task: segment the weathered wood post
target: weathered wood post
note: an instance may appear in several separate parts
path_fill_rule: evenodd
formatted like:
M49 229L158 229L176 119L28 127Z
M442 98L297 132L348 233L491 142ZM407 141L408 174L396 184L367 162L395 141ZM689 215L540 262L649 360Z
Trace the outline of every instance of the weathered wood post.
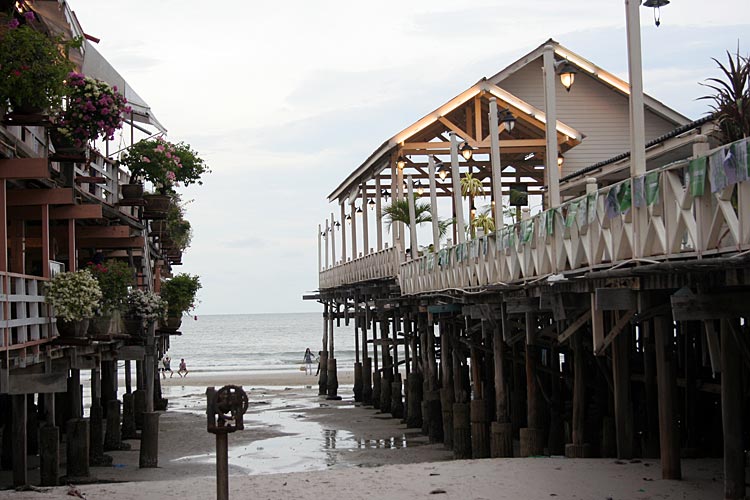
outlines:
M145 388L144 392L145 402L145 406L143 416L143 426L141 436L139 459L139 468L153 468L158 467L158 447L159 419L160 413L154 411L154 381L156 365L155 346L155 321L148 324L145 351L146 355L143 364L143 368Z
M134 396L132 391L131 372L131 360L125 360L125 375L126 391L123 395L122 422L121 435L122 439L132 439L136 437L136 431L134 405Z
M443 441L443 419L440 388L438 378L438 369L437 365L435 344L436 340L434 328L434 321L431 313L428 313L426 319L423 315L419 315L422 322L423 333L425 337L423 363L424 368L423 373L424 381L423 386L425 389L424 395L423 414L423 420L427 422L427 433L431 442L434 443ZM444 333L441 329L441 338Z
M73 418L67 421L66 432L66 480L70 482L76 479L85 478L89 476L89 421L82 418Z
M59 481L60 472L59 449L59 428L48 422L39 429L40 461L40 482L42 486L57 486Z
M617 457L623 459L629 459L633 457L634 438L632 404L630 382L630 360L631 328L627 325L624 330L617 335L612 344L612 368L614 392L614 403L617 449ZM613 327L618 318L614 317L611 323Z
M389 346L390 342L389 335L389 322L386 315L381 320L381 343L382 365L382 377L380 387L380 411L384 413L391 413L391 398L393 375L393 365L389 351Z
M361 314L359 310L358 298L355 296L354 300L355 304L354 338L355 342L355 353L354 376L353 390L355 402L361 402L362 400L363 385L362 364L360 361L359 336L360 324L364 322L360 318Z
M584 423L585 401L585 366L583 340L583 332L580 329L573 334L573 353L574 371L573 394L572 423L571 435L572 443L566 444L565 449L565 455L569 458L586 458L590 456L590 445L584 442Z
M721 319L721 402L724 444L724 499L745 499L746 484L745 473L745 455L743 443L743 401L744 397L742 383L743 374L741 349L738 336L741 333L737 319Z
M372 318L372 331L373 359L373 391L372 404L375 409L380 409L381 392L381 372L379 368L377 338L378 340L377 331L378 317L374 314Z
M120 401L116 399L113 399L108 402L106 421L106 428L104 442L104 451L121 450L130 450L130 445L122 442L122 437L120 425L121 411L121 405Z
M332 400L337 400L342 398L337 393L338 387L337 368L335 355L334 336L333 316L331 316L328 334L328 343L329 351L327 377L327 399Z
M371 405L373 401L372 374L371 358L369 357L368 340L368 326L370 319L370 314L368 305L365 299L365 306L363 312L363 317L361 322L362 334L362 402L366 405Z
M455 402L455 397L453 375L453 326L447 321L440 322L441 342L441 364L442 376L441 403L444 444L447 449L453 449L454 444L453 437L453 406Z
M327 374L328 364L328 340L329 318L333 311L329 309L329 303L324 301L323 324L323 329L322 350L319 356L319 379L318 384L320 396L326 395L328 382Z
M13 481L14 486L23 486L28 484L27 440L27 394L15 394L11 396L12 414L12 422L11 429L12 433ZM8 432L7 427L4 432Z
M541 420L541 412L537 382L538 347L535 345L537 332L537 315L533 312L526 312L526 377L527 399L527 427L520 429L520 456L525 457L542 455L544 453L545 435Z
M643 456L647 458L659 458L659 434L658 397L656 369L656 361L654 333L651 320L642 321L639 327L641 331L644 341L643 363L644 365L644 379L646 403L646 425L643 448Z
M465 364L466 360L465 355L461 350L459 341L460 329L454 327L452 341L453 348L452 352L453 375L454 392L456 401L453 405L453 446L454 458L459 459L467 459L472 457L471 427L469 395L468 388L468 368Z
M472 458L486 458L490 456L489 429L489 420L487 414L486 402L483 397L484 385L482 379L482 356L476 345L479 340L475 334L470 351L472 376L472 389L473 397L470 403L471 439ZM485 329L485 321L481 319L481 329Z
M399 317L400 311L396 311L393 316L393 333L392 344L393 348L392 363L393 368L391 386L391 407L390 412L394 418L404 418L404 408L402 394L403 383L399 368L398 346L399 342L398 336L399 326L401 322Z
M112 462L112 457L104 455L104 448L103 435L104 431L103 420L103 410L100 402L101 390L101 373L97 362L97 366L91 370L91 404L89 410L89 426L90 432L89 437L90 441L89 446L89 462L91 466L99 466L110 465Z
M498 323L493 330L494 378L495 380L495 416L496 420L491 424L491 434L490 453L492 457L513 457L512 431L512 425L510 421L508 409L508 400L507 383L505 377L505 362L504 358L505 350L505 344L503 340L502 323Z
M674 407L676 388L675 365L673 358L673 347L674 335L672 318L667 315L659 315L654 320L655 343L659 408L660 453L663 479L681 479L680 449L677 417Z
M422 321L422 315L418 315L416 330L412 331L411 325L413 321L409 320L408 337L408 345L410 346L411 356L407 355L407 359L411 358L413 362L411 369L407 376L407 413L406 422L408 428L421 428L423 417L422 413L423 397L423 383L422 368L417 357L417 339L421 335L423 327Z
M229 494L228 441L228 434L244 428L243 416L248 406L248 398L241 386L227 385L217 391L212 387L207 388L207 431L216 435L216 454L217 500L228 500Z

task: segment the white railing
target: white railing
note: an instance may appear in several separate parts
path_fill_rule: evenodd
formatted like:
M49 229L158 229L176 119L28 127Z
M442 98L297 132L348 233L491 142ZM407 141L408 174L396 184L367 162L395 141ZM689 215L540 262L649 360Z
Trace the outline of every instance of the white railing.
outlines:
M0 352L5 352L8 359L13 358L15 364L20 367L39 362L41 346L56 336L56 330L52 324L51 309L44 301L43 286L46 278L10 273L0 273Z
M401 264L399 278L402 294L407 295L455 288L468 289L490 285L533 281L571 271L613 266L637 259L651 261L694 258L750 250L750 158L748 141L744 140L717 149L703 157L666 166L637 178L631 183L630 179L575 199L498 232Z
M391 247L324 270L319 273L319 288L323 289L377 279L398 277L400 263L403 258L397 247Z

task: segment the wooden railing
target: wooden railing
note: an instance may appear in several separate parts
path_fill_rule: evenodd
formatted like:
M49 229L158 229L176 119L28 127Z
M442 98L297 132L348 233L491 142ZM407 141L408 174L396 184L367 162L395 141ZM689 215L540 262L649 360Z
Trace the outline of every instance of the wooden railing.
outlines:
M41 346L56 336L56 330L52 322L51 309L44 301L43 284L46 280L40 277L9 273L0 273L0 347L0 352L4 352L6 361L20 367L39 362Z
M398 277L399 265L402 259L401 252L395 247L391 247L324 270L319 273L319 289L333 288L334 287L377 279Z
M81 183L80 187L92 194L98 199L108 204L113 205L119 201L119 189L118 184L123 173L126 183L128 178L127 174L116 166L116 162L94 153L90 151L91 157L91 161L89 165L77 164L75 170L76 175L84 177L104 177L104 183Z
M750 249L750 165L747 139L718 149L702 157L665 166L633 180L629 179L577 198L498 232L403 263L400 268L399 280L403 295L451 289L470 289L496 284L525 282L544 279L555 280L564 272L614 266L632 261L660 261L668 259L697 259L712 255L738 252Z

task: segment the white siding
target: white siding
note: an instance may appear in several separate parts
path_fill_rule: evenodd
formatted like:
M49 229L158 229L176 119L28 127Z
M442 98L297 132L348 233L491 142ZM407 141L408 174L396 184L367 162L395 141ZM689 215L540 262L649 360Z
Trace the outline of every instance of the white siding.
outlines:
M586 136L581 144L564 154L563 176L629 150L629 112L628 98L604 84L595 78L580 71L570 92L566 92L559 79L555 79L556 85L557 108L558 120L576 129ZM542 69L543 62L541 56L497 84L500 87L541 110L544 110L544 97ZM646 108L646 142L672 130L678 126L652 112Z

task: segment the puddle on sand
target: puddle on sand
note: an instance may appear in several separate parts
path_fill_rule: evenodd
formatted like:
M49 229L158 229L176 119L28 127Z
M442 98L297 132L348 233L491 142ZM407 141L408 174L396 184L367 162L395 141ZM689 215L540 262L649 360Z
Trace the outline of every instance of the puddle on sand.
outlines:
M361 464L340 460L345 452L364 449L384 449L405 448L412 445L405 434L385 439L370 439L356 438L350 431L326 428L317 422L306 419L294 410L299 410L299 406L291 408L282 399L274 399L260 411L249 414L250 425L247 425L243 433L252 433L254 429L272 426L285 433L285 435L256 441L246 445L232 446L232 435L229 439L229 463L231 468L240 468L250 475L318 470L339 466L361 466ZM215 462L215 453L177 459L210 463ZM310 403L309 407L315 407L319 404Z

